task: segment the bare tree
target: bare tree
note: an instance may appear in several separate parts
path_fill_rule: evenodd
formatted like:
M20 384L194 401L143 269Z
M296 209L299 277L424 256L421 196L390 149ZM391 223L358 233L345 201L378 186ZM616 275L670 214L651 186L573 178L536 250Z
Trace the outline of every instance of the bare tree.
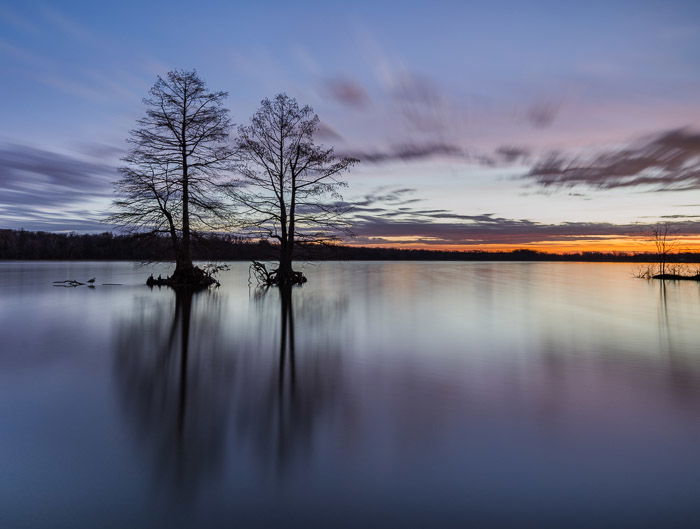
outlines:
M667 271L667 265L669 257L677 248L677 241L673 240L671 236L671 228L669 223L659 223L651 230L651 236L655 246L658 261L659 271L659 275L665 275Z
M172 241L177 268L169 280L169 284L186 284L202 282L202 271L192 265L191 240L193 231L214 228L225 213L222 201L218 198L217 187L222 173L230 168L233 149L229 142L231 124L227 109L222 106L227 92L210 92L195 71L170 71L165 78L159 77L144 100L147 115L137 121L138 128L132 130L128 139L131 148L123 160L127 164L120 169L122 177L115 185L120 198L115 201L116 211L111 217L112 222L136 231L168 233Z
M288 284L306 281L303 275L292 268L296 242L322 242L334 239L346 225L341 216L345 209L338 190L346 184L338 178L358 160L345 157L336 157L333 148L315 144L314 136L320 121L310 106L300 107L295 99L281 93L273 99L264 99L248 125L239 127L235 143L237 150L237 171L240 176L230 187L231 193L242 209L238 217L247 232L257 237L273 239L279 244L279 267L270 273L264 272L266 282L274 284Z

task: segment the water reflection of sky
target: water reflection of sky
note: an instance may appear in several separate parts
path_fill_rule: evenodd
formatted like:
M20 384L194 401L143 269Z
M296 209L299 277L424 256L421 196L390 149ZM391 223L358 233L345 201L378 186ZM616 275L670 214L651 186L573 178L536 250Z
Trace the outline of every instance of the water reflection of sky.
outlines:
M689 283L660 284L633 279L629 265L520 263L325 263L307 266L313 281L284 295L277 290L263 292L248 287L246 263L236 263L222 278L222 288L189 296L138 286L148 270L126 263L5 263L0 266L0 330L4 339L0 365L0 454L6 477L0 481L0 502L15 525L41 527L50 519L55 526L253 526L366 525L376 520L408 526L477 524L486 528L516 521L556 526L580 527L698 521L697 489L700 387L700 363L695 344L700 305L700 287ZM51 287L53 279L98 277L96 289Z

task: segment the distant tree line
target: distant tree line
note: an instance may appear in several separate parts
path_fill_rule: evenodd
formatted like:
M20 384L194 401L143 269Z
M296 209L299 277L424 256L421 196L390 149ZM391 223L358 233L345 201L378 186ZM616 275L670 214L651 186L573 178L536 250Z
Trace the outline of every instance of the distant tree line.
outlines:
M37 232L18 230L0 230L0 259L7 260L119 260L154 261L173 260L163 256L169 256L172 242L168 237L161 234L138 234L116 235L111 233L89 234ZM659 258L657 253L587 252L568 254L545 253L527 249L519 249L507 252L418 250L414 249L356 247L335 244L312 244L303 242L298 245L298 260L386 260L485 261L577 261L600 262L656 262ZM244 260L276 260L279 255L279 245L265 240L255 241L225 234L200 234L192 238L191 256L195 261ZM667 256L667 262L680 263L700 263L700 253L678 252Z

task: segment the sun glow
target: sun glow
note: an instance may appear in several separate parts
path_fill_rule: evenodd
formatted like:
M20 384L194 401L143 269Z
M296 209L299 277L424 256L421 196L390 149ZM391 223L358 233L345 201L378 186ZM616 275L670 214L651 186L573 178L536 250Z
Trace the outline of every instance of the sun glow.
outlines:
M429 242L424 238L418 240L414 237L405 237L385 238L381 242L351 243L347 245L369 247L453 251L509 251L524 249L548 253L563 253L567 254L587 252L655 253L654 243L649 238L639 237L606 237L578 238L565 241L541 241L513 244L489 243L471 244L449 244L437 242L433 243ZM700 236L680 236L673 239L675 252L700 252Z

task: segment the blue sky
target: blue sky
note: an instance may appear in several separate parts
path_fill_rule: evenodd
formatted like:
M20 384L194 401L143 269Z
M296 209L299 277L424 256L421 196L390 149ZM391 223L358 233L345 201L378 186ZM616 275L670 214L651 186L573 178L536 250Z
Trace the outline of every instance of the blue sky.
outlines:
M634 239L644 224L668 218L693 245L697 233L700 141L700 2L203 2L126 2L107 4L92 2L0 2L0 65L3 75L0 109L0 227L57 230L96 230L111 198L111 182L128 131L143 111L141 100L158 75L174 68L196 68L212 89L227 89L233 120L245 123L262 97L284 91L313 106L321 118L328 140L340 151L358 155L364 161L348 178L347 200L373 205L359 207L357 243L456 247L589 247ZM669 155L680 156L681 164L663 164Z

